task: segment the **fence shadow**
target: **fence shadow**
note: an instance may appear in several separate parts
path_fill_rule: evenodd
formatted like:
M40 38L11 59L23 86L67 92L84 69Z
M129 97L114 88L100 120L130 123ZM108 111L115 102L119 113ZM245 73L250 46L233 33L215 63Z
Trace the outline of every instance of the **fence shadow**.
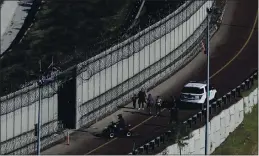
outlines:
M117 108L121 109L122 108L130 109L135 110L133 107L125 106L118 106Z
M139 114L145 116L152 116L147 113L135 111L123 111L125 112L133 114Z
M148 112L144 112L132 111L123 111L125 112L133 114L139 114L145 116L155 116L155 114L154 113L150 114ZM167 117L169 116L163 115L159 114L161 115L156 116L159 117Z

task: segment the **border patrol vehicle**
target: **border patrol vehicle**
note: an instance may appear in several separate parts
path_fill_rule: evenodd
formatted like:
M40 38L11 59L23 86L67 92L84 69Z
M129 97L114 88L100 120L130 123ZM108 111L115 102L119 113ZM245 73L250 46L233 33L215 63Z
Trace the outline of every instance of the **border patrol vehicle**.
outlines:
M206 107L207 98L206 100L207 94L207 86L206 82L191 82L187 84L183 87L183 88L180 95L180 107L184 107L191 108L195 107L196 108L201 108ZM211 102L217 99L217 90L213 87L210 84L209 89L209 98L210 102Z

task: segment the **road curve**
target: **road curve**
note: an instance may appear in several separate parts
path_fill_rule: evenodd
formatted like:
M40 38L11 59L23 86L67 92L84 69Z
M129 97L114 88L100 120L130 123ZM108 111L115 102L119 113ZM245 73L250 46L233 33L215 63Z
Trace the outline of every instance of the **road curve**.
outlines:
M222 44L215 47L216 52L212 52L211 63L211 71L212 75L211 82L219 91L219 96L223 95L238 85L249 75L257 68L258 56L257 50L258 40L257 35L258 31L256 28L251 34L251 30L254 24L257 12L257 1L254 0L247 3L243 0L238 0L235 2L228 2L231 3L236 3L236 8L234 13L234 17L231 23L223 23L222 27L230 27L229 25L232 25L229 31L226 40ZM160 118L153 118L148 121L134 130L141 136L138 138L134 138L137 146L143 144L148 140L152 139L160 133L164 132L166 128L162 127L167 124L169 118L163 117ZM96 150L88 152L87 154L99 155L100 154L126 154L130 152L132 148L133 143L133 139L124 138L120 138ZM202 68L197 72L193 74L192 80L206 80L206 64L203 64ZM193 114L197 113L197 111L194 112L190 111L182 111L181 115L181 119L185 120L189 118ZM163 115L168 117L168 112L164 111ZM257 21L255 25L257 27Z
M257 29L253 29L254 31L251 30L255 24L257 27L257 21L254 25L257 12L257 0L251 0L249 4L244 0L228 1L223 23L216 35L211 39L211 50L212 54L211 59L211 82L218 90L220 96L224 94L241 83L253 70L257 68L258 57L257 50ZM137 146L140 146L162 133L167 129L168 117L168 111L163 111L162 117L151 117L143 111L141 112L135 112L134 118L129 118L128 122L135 126L134 131L137 136L130 138L120 138L107 141L105 139L94 137L88 133L75 134L73 137L81 145L72 144L64 148L64 146L60 144L42 153L43 154L73 154L110 155L127 154L131 151L134 140ZM206 58L204 54L200 54L195 58L198 63L197 69L191 67L191 65L187 65L185 71L179 71L178 73L185 73L186 77L180 79L168 80L160 85L171 91L163 95L166 97L171 94L178 94L182 86L189 80L206 80ZM180 111L180 119L185 120L198 111L185 111ZM178 87L173 88L167 87L173 84ZM157 93L159 93L159 89L157 89Z

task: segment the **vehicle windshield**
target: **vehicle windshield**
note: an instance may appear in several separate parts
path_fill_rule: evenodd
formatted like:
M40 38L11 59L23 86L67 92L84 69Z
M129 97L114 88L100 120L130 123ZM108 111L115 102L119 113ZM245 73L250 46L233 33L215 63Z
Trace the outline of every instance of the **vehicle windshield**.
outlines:
M204 90L199 88L193 87L184 87L182 91L182 93L186 93L195 94L200 94L204 93Z

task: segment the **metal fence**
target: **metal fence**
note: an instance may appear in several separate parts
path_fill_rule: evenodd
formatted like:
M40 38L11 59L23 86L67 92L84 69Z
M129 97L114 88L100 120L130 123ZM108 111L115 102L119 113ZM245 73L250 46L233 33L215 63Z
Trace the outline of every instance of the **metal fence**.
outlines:
M89 95L80 90L77 91L83 93L87 98L81 100L82 106L86 102L94 98L96 98L101 94L108 91L113 87L125 81L141 71L148 66L149 66L156 62L161 58L165 57L165 55L173 51L193 33L198 27L202 21L206 17L204 11L206 12L205 9L199 9L204 6L205 1L195 1L192 5L188 6L186 11L184 11L163 23L151 29L151 28L146 31L141 32L133 38L135 40L129 40L129 42L123 42L126 44L119 45L113 49L116 49L110 52L104 53L105 55L99 59L91 63L88 61L79 65L78 66L78 79L79 85L85 82L89 81L93 86L90 93L94 93ZM123 63L121 62L127 63L129 72L125 74L121 71L111 73L113 77L109 81L104 82L113 85L108 85L104 88L98 87L99 85L95 79L100 79L106 77L99 74L105 70L105 74L110 74L110 70L112 67L114 70L118 70L124 65L118 65ZM190 21L191 15L192 15L196 12L196 19L192 18L193 22ZM146 59L149 56L155 56L155 60L150 58ZM163 43L171 41L168 46ZM133 59L133 66L132 68L131 63L130 59ZM147 54L145 49L148 47L149 51ZM149 52L153 50L155 54ZM197 14L198 11L203 14ZM108 75L106 78L110 78ZM147 55L145 57L145 52ZM189 23L187 26L187 22ZM117 72L121 72L120 74Z
M193 48L200 43L206 28L206 20L204 20L198 28L194 32L190 37L178 46L176 46L176 49L166 55L153 64L142 70L138 73L119 84L109 90L98 96L94 97L86 102L78 105L79 113L78 117L79 127L90 124L103 116L108 114L114 111L117 107L127 103L134 93L137 93L141 87L148 89L153 86L159 81L168 75L170 75L176 71L185 64L189 57L198 52L193 50ZM166 32L166 26L169 25L170 20L168 23L164 23L158 28L150 32L148 37L148 34L145 41L144 38L140 38L139 40L143 39L142 43L146 43L147 46L151 41L154 42L156 34L159 38L162 33L164 35L170 31ZM134 54L133 49L137 49L136 52L139 52L139 47L143 48L146 44L142 44L142 47L137 44L132 46L132 51L125 51L126 59L129 55L130 57L129 53ZM101 62L96 62L96 68L93 67L97 73L100 70L101 66L105 67L105 64L100 66ZM203 5L205 1L198 1L196 9L200 9ZM161 45L160 43L160 47L170 45ZM149 39L152 33L152 39ZM122 52L117 51L116 50L117 54ZM94 89L90 91L94 93ZM157 53L162 53L161 50ZM115 58L110 60L116 60ZM91 74L85 74L89 76ZM180 34L179 36L184 35ZM112 54L109 56L112 57ZM122 58L123 54L121 54ZM159 54L160 56L163 54ZM83 89L81 92L83 93ZM82 70L79 71L82 72Z
M187 57L193 54L198 52L197 51L193 51L193 47L198 44L199 44L204 34L206 26L206 20L202 24L190 38L180 46L173 52L169 54L158 62L152 65L133 77L119 85L113 88L101 96L87 102L79 107L79 112L81 113L80 126L81 127L86 124L91 123L91 121L95 121L97 117L108 112L113 110L125 103L133 96L133 94L138 92L142 87L147 89L156 84L159 80L164 78L167 75L171 75L175 71L182 66L187 59ZM178 53L178 57L175 57L177 53Z
M79 127L89 124L93 121L102 117L102 113L106 115L117 109L117 106L127 103L131 96L143 87L147 89L151 88L168 77L178 70L193 58L198 53L200 48L199 43L203 38L206 27L204 21L189 38L180 45L173 51L169 53L158 61L127 80L101 95L96 96L94 99L88 101L79 107L80 118L79 121ZM36 139L32 125L36 123L37 113L37 107L39 99L39 93L37 84L33 84L32 86L28 87L4 97L0 98L1 106L1 120L5 120L6 124L4 126L1 121L1 134L0 154L28 154L34 152L36 148ZM173 13L158 23L146 29L135 36L95 57L85 62L78 65L78 74L87 70L89 71L89 78L95 73L96 73L139 51L152 42L153 42L169 32L184 22L202 6L207 1L188 1ZM59 127L56 111L51 112L49 108L57 106L57 98L58 82L54 82L51 84L43 87L42 97L45 102L48 109L43 113L48 114L44 123L42 126L42 148L43 148L62 138L64 134L57 134ZM118 56L110 63L106 65L107 59L112 53L116 54L120 53L117 49L133 43L135 46L131 51L119 57ZM20 120L23 124L23 118L20 119L14 117L17 111L24 115L23 109L29 109L26 116L28 126L25 122L24 124L26 128L15 126L16 122ZM7 124L7 117L10 113L14 121ZM29 107L35 107L34 113L30 117L29 108ZM13 132L13 137L3 139L10 131ZM19 134L15 134L16 129L21 129ZM34 123L29 122L30 118L34 118ZM216 31L213 26L212 31ZM98 104L99 107L93 109ZM103 61L103 65L99 64ZM52 119L48 117L52 115ZM5 128L5 132L2 130Z
M78 65L77 73L79 74L85 71L89 73L87 77L89 78L96 73L104 69L109 67L125 58L127 58L135 53L140 51L141 50L146 46L157 40L162 36L170 32L188 19L198 10L202 7L203 4L207 2L206 0L204 1L188 1L182 6L173 13L162 20L140 32L134 36L121 43L90 59L86 61L79 64ZM134 48L131 49L129 53L123 53L122 55L118 56L117 55L118 54L120 49L124 47L129 45L130 44L134 44ZM111 62L110 60L111 55L116 55L114 59L113 58Z
M42 100L41 107L42 112L42 117L41 121L42 125L42 130L41 134L42 138L42 145L43 147L50 144L53 141L55 141L54 137L58 130L57 107L57 91L58 86L55 82L51 84L43 87L40 93L38 87L34 86L28 87L27 90L19 91L10 95L9 97L2 98L1 107L1 140L0 149L1 154L28 154L33 152L36 148L36 143L35 145L36 138L34 135L34 126L37 122L37 118L38 114L37 112L39 104L39 94L41 93Z

